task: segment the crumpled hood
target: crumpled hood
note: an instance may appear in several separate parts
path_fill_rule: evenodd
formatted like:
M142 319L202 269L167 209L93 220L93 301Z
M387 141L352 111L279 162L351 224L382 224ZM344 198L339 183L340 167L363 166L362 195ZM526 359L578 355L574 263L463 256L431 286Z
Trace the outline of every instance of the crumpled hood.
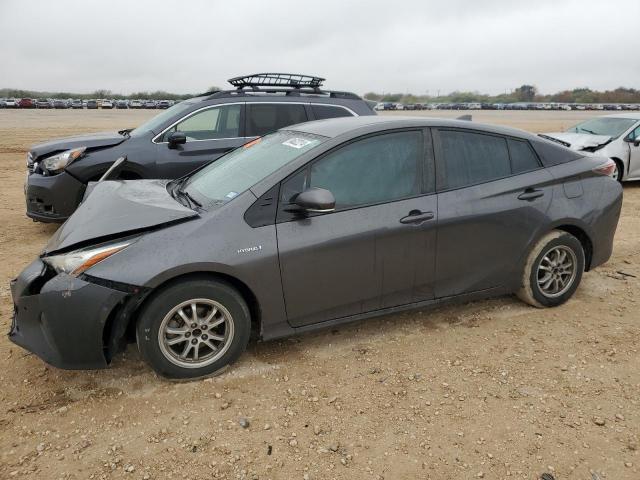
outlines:
M593 148L601 146L607 143L611 140L611 137L606 135L596 135L585 133L563 132L544 133L543 135L557 139L568 144L570 149L578 151L588 148Z
M102 132L57 139L34 145L29 149L35 158L57 151L63 151L79 147L95 148L113 146L121 143L127 139L127 137L116 132Z
M102 181L96 185L91 193L73 214L54 234L42 252L46 254L78 245L79 246L127 235L198 216L197 212L184 206L173 198L167 190L166 186L169 180Z

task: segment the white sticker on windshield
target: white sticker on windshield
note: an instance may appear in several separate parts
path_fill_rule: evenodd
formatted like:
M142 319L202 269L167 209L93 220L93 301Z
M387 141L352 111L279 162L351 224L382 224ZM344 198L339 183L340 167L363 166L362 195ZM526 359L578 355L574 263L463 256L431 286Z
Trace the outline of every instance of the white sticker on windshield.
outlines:
M225 196L226 198L231 199L238 195L238 193L233 191L231 191Z
M308 145L314 143L315 141L302 138L294 137L283 142L283 145L285 145L289 146L293 148L299 149L303 148Z

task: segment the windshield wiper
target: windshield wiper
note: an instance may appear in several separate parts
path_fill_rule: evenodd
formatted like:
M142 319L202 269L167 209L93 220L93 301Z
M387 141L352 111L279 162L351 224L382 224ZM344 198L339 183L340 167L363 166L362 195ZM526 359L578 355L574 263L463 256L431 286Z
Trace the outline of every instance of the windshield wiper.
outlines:
M123 136L127 136L128 137L130 133L133 129L134 128L128 128L130 129L125 129L118 131L119 134Z
M183 196L189 201L197 207L202 209L202 204L198 201L188 192L186 190L178 189L178 193Z
M171 195L181 203L186 206L193 209L193 205L198 208L202 208L202 204L197 200L188 192L185 190L183 190L183 186L186 181L189 177L184 177L174 181L173 184L173 188L171 188ZM179 200L182 199L186 200L186 204Z
M583 127L578 127L583 131L593 135L597 135L594 131L587 129Z

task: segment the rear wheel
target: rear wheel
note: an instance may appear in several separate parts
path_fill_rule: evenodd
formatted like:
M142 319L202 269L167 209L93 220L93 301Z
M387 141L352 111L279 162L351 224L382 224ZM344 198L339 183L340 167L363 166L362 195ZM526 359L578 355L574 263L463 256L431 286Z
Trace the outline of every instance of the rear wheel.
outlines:
M584 251L581 244L577 238L567 232L555 230L542 237L533 248L528 256L522 276L522 285L517 294L519 298L529 304L540 308L557 306L567 301L573 295L580 283L585 263Z
M218 373L237 359L245 349L249 339L251 323L249 310L242 296L232 287L225 282L206 280L188 280L183 282L173 284L157 292L141 313L137 326L137 344L143 358L157 373L165 377L179 379L196 378Z

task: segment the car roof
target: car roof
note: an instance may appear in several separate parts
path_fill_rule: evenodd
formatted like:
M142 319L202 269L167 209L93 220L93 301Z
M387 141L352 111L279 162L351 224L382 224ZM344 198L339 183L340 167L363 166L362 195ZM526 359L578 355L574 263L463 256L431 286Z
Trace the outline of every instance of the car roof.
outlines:
M283 128L282 130L295 131L332 138L342 135L355 130L371 127L375 130L382 130L398 128L425 127L447 127L480 130L486 132L531 139L538 139L535 135L525 131L501 126L478 123L466 120L456 120L432 117L388 116L361 116L359 117L345 117L307 122Z
M613 114L607 115L604 117L611 118L624 118L631 119L640 120L640 113L619 113L617 114Z

